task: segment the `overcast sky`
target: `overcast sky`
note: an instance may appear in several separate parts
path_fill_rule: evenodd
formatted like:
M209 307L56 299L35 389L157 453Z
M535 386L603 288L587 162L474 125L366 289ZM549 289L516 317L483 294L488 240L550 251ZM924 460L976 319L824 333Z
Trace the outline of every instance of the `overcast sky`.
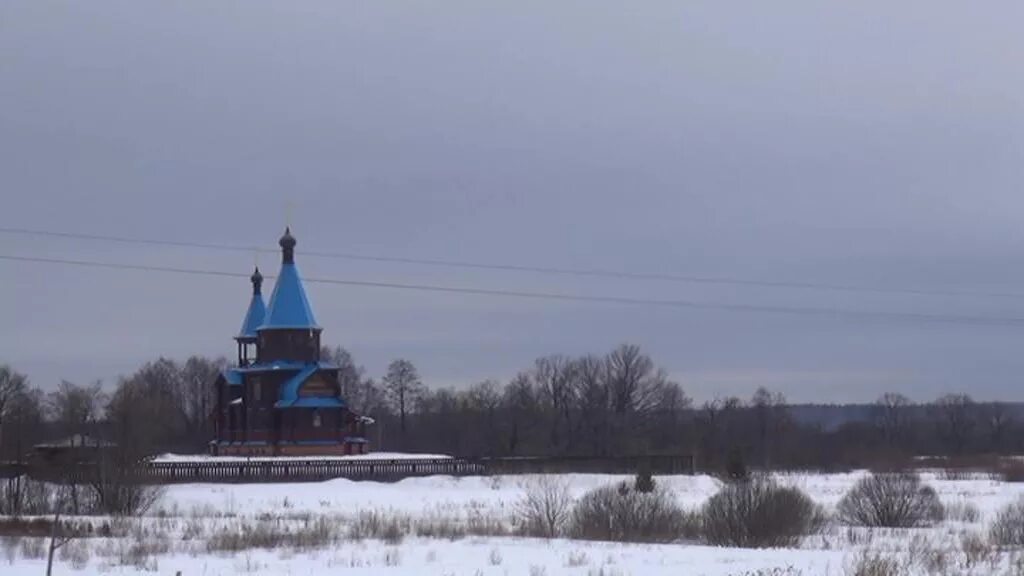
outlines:
M909 295L595 278L307 257L303 251L925 290L1024 293L1024 2L975 3L934 1L640 2L567 1L461 2L141 2L5 0L0 9L0 226L273 248L288 220L298 240L297 261L303 276L606 296L1024 319L1024 298ZM699 399L752 392L761 384L799 401L870 400L891 389L925 401L954 390L985 398L1024 400L1024 324L1006 326L530 300L310 284L306 286L326 343L347 347L374 377L395 357L412 359L428 384L461 386L486 378L506 379L544 354L603 353L623 341L639 344ZM250 291L246 279L86 268L0 260L0 358L46 388L62 380L113 382L150 358L231 355ZM0 234L0 254L251 272L253 254ZM263 254L259 263L275 274L279 257Z

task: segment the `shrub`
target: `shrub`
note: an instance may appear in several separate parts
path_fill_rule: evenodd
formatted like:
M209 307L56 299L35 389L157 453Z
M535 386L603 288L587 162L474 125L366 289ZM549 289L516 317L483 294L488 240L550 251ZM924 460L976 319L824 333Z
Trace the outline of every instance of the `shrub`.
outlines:
M944 509L933 488L922 484L920 477L917 473L885 473L871 475L862 479L843 497L838 506L839 520L849 525L873 527L894 527L905 528L931 525L943 519Z
M819 507L799 489L781 486L769 479L761 477L726 485L706 503L702 510L704 538L713 545L753 548L793 546L797 544L802 536L814 532L820 526L822 515Z
M1011 546L1015 547L1024 546L1024 496L1015 502L1008 504L1000 510L989 530L989 536L992 541L1001 546Z
M143 484L135 475L131 468L119 469L111 464L103 464L98 467L98 472L91 485L95 499L95 506L98 512L115 516L123 516L134 517L143 515L159 500L163 492L163 488L159 486Z
M586 494L577 502L572 514L570 532L573 537L592 540L627 542L670 542L679 539L683 529L685 516L666 491L657 487L646 493L638 491L628 483L624 482L618 485L601 487Z
M542 475L523 482L524 494L516 505L516 515L523 533L532 536L552 538L561 534L569 517L571 506L571 498L566 481L554 475Z
M743 481L749 479L749 474L743 454L737 447L730 450L725 467L725 476L727 480L734 481Z
M637 475L634 482L634 490L641 493L649 493L654 491L657 486L648 466L644 466Z

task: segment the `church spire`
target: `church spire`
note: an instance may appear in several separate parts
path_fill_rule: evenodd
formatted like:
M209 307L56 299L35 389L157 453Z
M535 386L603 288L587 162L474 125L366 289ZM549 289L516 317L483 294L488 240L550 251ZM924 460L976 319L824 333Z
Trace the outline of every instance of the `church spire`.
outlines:
M279 244L282 250L282 264L268 305L264 323L258 330L293 329L304 329L319 330L314 317L294 261L294 248L297 242L287 227L284 234L280 239Z
M256 329L263 324L266 313L266 309L261 292L263 277L257 266L250 279L253 287L253 294L239 334L236 338L242 340L254 340L257 336Z

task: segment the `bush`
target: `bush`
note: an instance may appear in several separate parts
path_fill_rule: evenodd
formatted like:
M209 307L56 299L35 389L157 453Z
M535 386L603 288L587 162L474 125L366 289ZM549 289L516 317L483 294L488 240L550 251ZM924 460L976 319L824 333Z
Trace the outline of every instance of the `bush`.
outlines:
M671 542L679 539L683 531L685 515L665 490L655 487L649 492L640 492L628 483L624 482L618 485L602 487L585 494L578 502L572 513L570 532L573 537L592 540L624 542Z
M730 450L725 467L725 478L730 481L743 481L749 479L749 474L743 454L737 447Z
M561 534L569 517L571 506L571 498L566 481L554 475L542 475L523 482L524 494L516 506L516 514L522 533L531 536L552 538Z
M932 488L922 484L920 477L917 473L885 473L871 475L862 479L843 497L838 506L839 520L849 525L876 527L904 528L926 526L942 520L944 513L943 506Z
M657 486L648 466L644 466L637 474L634 483L634 490L641 493L649 493L654 491Z
M1001 546L1010 546L1015 547L1024 546L1024 496L1016 501L1005 506L999 512L989 531L991 541Z
M796 546L802 536L816 531L821 523L822 514L819 507L799 489L780 486L769 478L755 478L726 485L706 503L702 510L704 538L713 545L753 548Z

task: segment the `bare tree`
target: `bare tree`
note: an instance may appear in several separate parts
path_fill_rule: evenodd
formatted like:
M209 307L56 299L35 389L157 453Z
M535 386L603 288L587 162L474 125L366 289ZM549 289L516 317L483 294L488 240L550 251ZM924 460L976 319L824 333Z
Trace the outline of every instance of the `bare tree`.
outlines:
M73 540L73 533L62 531L60 523L60 513L59 511L54 514L52 522L51 533L47 559L46 576L51 576L54 556L56 550Z
M775 450L788 419L785 397L780 393L773 393L761 386L755 393L750 404L754 416L755 432L755 439L760 448L762 459L762 464L766 469L771 467Z
M218 375L227 365L225 358L211 359L200 356L191 356L180 366L181 396L182 410L186 428L190 432L191 442L196 448L202 447L213 435L213 414L216 402L216 390L213 384Z
M651 358L641 352L637 345L624 344L606 356L609 391L611 407L614 413L619 415L635 411L642 412L649 408L656 394L658 385L664 382L664 375L658 373Z
M98 381L88 385L79 385L62 380L57 390L47 395L46 400L46 407L50 417L60 428L60 432L65 435L84 434L100 418L106 399L102 389L102 382Z
M571 450L574 443L573 432L573 412L578 392L575 365L567 357L557 355L536 359L532 377L544 401L550 417L549 438L552 448L557 451Z
M28 384L27 378L23 375L14 371L11 367L5 364L0 366L0 446L4 446L2 433L4 424L11 404L16 397L24 392Z
M905 440L906 435L910 425L909 419L910 407L910 400L902 394L894 393L885 393L875 402L875 422L880 431L885 442L892 447Z
M338 380L341 397L349 402L351 398L358 394L360 386L363 382L365 370L362 366L357 366L350 352L346 349L340 346L332 349L327 347L321 349L321 360L338 365Z
M989 448L997 453L1006 450L1005 446L1009 431L1014 422L1014 418L1008 409L1006 404L1001 402L993 402L985 404L982 408L981 416L988 436Z
M503 395L503 404L508 416L508 427L507 450L509 454L517 454L523 440L535 426L535 420L539 415L539 405L538 396L529 373L521 372L512 379L507 385Z
M687 420L687 415L692 405L692 401L678 382L668 381L659 390L656 398L654 414L651 420L652 429L649 434L658 447L676 452L694 447L692 438L685 439Z
M464 406L469 421L468 425L480 432L476 436L474 453L493 454L500 450L499 427L499 413L501 405L501 396L499 383L493 380L485 380L471 386L464 396Z
M578 399L581 425L585 439L590 444L592 453L606 456L610 451L610 395L607 372L607 363L601 358L594 356L586 356L576 360L576 369L579 384Z
M935 404L941 436L951 450L957 454L961 453L967 445L976 425L975 405L971 397L965 394L948 394L937 399Z
M396 359L389 365L387 374L384 379L385 390L392 405L399 415L400 421L400 431L404 439L407 429L407 415L421 394L423 387L415 367L410 361L403 359Z
M3 438L4 444L0 445L0 460L21 461L30 446L42 439L46 425L43 406L43 394L38 388L27 387L7 402L5 409L7 414L3 426L6 432ZM0 504L0 514L5 513L15 516L22 513L44 513L42 506L32 510L32 502L46 502L46 497L32 498L43 489L41 484L30 482L26 476L16 476L8 479L6 489L0 488L0 496L3 500Z

